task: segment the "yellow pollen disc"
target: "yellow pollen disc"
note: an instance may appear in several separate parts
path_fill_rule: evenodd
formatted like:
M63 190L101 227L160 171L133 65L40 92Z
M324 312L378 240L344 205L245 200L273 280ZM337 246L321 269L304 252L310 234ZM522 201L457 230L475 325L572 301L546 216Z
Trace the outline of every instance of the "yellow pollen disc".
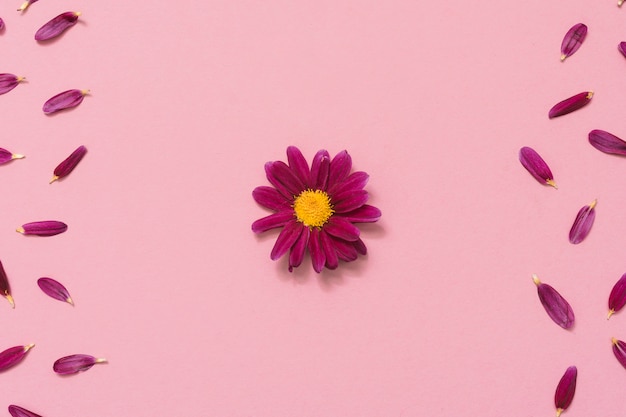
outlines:
M324 225L332 215L334 212L330 202L330 198L327 193L321 190L309 190L304 191L296 197L293 207L298 221L309 227L320 227Z

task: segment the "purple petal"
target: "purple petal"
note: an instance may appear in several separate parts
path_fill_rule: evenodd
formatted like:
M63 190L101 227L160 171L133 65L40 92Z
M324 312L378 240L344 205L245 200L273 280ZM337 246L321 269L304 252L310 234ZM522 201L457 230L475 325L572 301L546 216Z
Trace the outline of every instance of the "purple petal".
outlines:
M594 200L590 205L582 207L579 211L571 228L569 234L569 241L573 244L577 244L583 241L589 233L595 219L595 207L598 200Z
M609 318L615 313L622 309L626 303L626 272L615 284L612 289L609 297L608 304L609 309L608 318Z
M289 209L290 210L286 210L278 212L257 220L252 224L252 231L255 233L261 233L274 228L282 227L288 222L294 219L294 215L293 210Z
M573 310L569 304L554 288L547 284L541 283L536 275L533 275L533 280L537 286L538 294L541 303L552 320L564 329L569 329L574 323L575 319Z
M557 410L557 417L565 410L569 407L573 399L576 390L577 370L575 366L568 367L557 386L554 399Z
M0 18L0 31L2 31L5 27L5 26L4 22L2 18Z
M107 360L103 358L96 358L90 355L80 354L75 354L60 358L54 362L53 367L54 372L65 375L66 374L73 374L78 372L87 370L97 363L103 363Z
M23 408L15 405L9 405L8 410L12 417L41 417L41 416Z
M596 129L591 131L588 136L588 140L592 146L601 151L609 154L626 155L626 142L614 135L608 132L601 130Z
M582 23L578 23L568 30L562 42L561 49L561 61L564 61L568 57L575 53L579 49L583 42L587 34L588 27Z
M368 195L367 191L363 190L348 190L342 193L334 195L331 201L333 205L333 208L336 213L343 213L352 211L357 209L361 207L366 203L368 199Z
M86 147L81 145L75 150L63 161L56 167L54 171L54 175L50 183L51 183L70 174L77 165L80 162L87 152Z
M307 163L304 157L301 152L297 147L293 146L289 146L287 149L287 154L288 162L289 166L298 178L305 188L309 188L312 186L309 184L310 176L310 171Z
M289 259L289 271L292 272L294 268L299 267L303 260L304 256L308 243L310 233L310 229L307 227L303 227L300 235L290 250Z
M317 190L317 189L324 190L326 189L328 183L328 179L330 164L330 156L326 150L321 150L316 153L312 162L310 178L310 184L312 189Z
M360 232L358 228L351 223L344 219L340 217L336 216L332 216L324 226L324 230L328 233L338 238L348 241L355 241L359 238Z
M14 309L15 306L14 301L12 297L7 275L1 261L0 263L0 295L4 296L9 302Z
M89 90L72 89L65 91L54 96L46 101L43 106L43 112L46 114L51 114L58 111L78 106L83 100L85 95L89 94Z
M17 346L7 349L0 353L0 371L4 371L14 366L23 360L28 352L35 344L30 344L25 346Z
M529 147L522 147L519 152L519 160L526 170L540 183L550 185L557 189L556 183L554 181L553 175L547 164L535 150Z
M352 243L358 253L364 256L367 254L367 249L363 241L360 238L353 242Z
M65 223L58 221L38 221L36 222L27 223L16 229L16 231L25 235L49 236L53 236L64 232L69 228Z
M6 149L0 148L0 164L4 164L11 161L15 159L20 159L24 158L24 155L16 154L14 154Z
M19 77L13 74L3 73L0 76L0 94L5 94L13 89L21 82L26 78L22 77Z
M263 206L272 210L279 211L290 209L291 205L289 201L274 188L266 186L259 186L253 190L252 196L257 203Z
M305 189L305 186L298 178L288 165L281 161L277 161L266 165L266 171L268 178L273 185L275 185L279 192L283 193L283 195L291 201ZM280 184L280 188L274 183L275 182ZM269 179L271 175L272 179Z
M620 53L626 57L626 42L620 42L619 46L618 44L618 49Z
M352 167L352 161L350 156L347 151L343 150L336 155L330 163L328 184L327 189L332 189L338 184L344 180L348 175Z
M324 250L321 246L320 237L320 230L317 228L312 228L310 234L308 243L308 247L312 262L313 269L319 274L322 270L326 261L325 256Z
M22 3L22 5L16 10L19 11L23 11L27 9L28 7L34 3L35 3L39 0L27 0Z
M69 28L75 25L81 13L79 12L64 12L44 24L35 34L35 40L40 41L51 39L59 35Z
M271 253L270 257L272 260L276 260L283 256L295 243L301 232L302 227L304 227L302 223L298 222L294 219L285 224L283 229L280 233L276 241Z
M564 100L558 103L551 108L549 112L549 117L550 119L564 115L568 114L585 106L589 103L593 96L593 92L589 91L590 92L582 92Z
M333 270L338 267L338 255L333 244L329 235L322 229L319 234L321 247L324 252L325 258L326 258L325 265L328 269Z
M336 238L330 235L329 236L337 253L338 258L344 261L348 262L356 260L358 258L358 254L353 242L348 242L344 240Z
M40 288L44 293L53 298L62 301L66 302L73 305L73 301L68 291L62 284L55 280L47 277L43 277L38 279L37 283Z
M354 223L364 223L375 222L380 219L381 215L381 211L377 208L370 205L364 204L364 205L352 211L346 213L342 213L340 216L349 222Z
M332 190L330 188L327 193L334 195L350 190L359 190L364 188L368 181L369 176L366 172L358 171L351 174L343 181L335 186Z
M626 367L626 343L620 340L615 339L617 338L612 338L612 349L616 358L625 369Z

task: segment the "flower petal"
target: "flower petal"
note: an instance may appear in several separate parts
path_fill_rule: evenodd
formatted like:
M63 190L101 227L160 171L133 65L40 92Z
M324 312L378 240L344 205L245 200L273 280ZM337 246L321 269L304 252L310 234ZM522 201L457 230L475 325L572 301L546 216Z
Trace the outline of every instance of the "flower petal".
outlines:
M345 180L340 183L336 184L334 188L328 190L328 194L335 195L341 193L348 190L359 190L364 188L367 183L369 179L369 175L366 173L361 171L357 171L349 175Z
M35 34L35 40L40 41L44 41L58 36L69 28L75 25L81 13L79 12L65 12L55 17L43 25Z
M273 178L282 185L285 190L290 194L285 196L292 200L296 196L300 194L305 188L305 186L297 177L294 172L290 169L288 165L281 161L277 161L270 164L268 168ZM277 187L281 193L284 192Z
M316 153L313 159L311 169L310 184L312 189L317 190L317 189L324 190L326 189L328 183L328 179L330 164L330 158L329 153L325 150L321 150Z
M356 260L358 258L358 254L354 244L354 242L348 242L344 240L333 237L335 236L328 235L330 238L336 250L338 258L344 261L348 262Z
M60 358L54 362L53 367L54 372L65 375L87 370L97 363L103 363L108 361L103 358L96 358L90 355L80 354L75 354Z
M252 231L255 233L261 233L274 228L282 227L288 222L294 219L294 215L293 210L290 209L271 214L263 218L256 220L252 225Z
M22 5L16 10L19 11L23 11L27 9L28 7L34 3L35 3L39 0L27 0L22 3Z
M8 410L12 417L41 417L41 416L23 408L15 405L9 405Z
M278 211L287 210L291 208L290 202L273 187L265 186L260 186L253 189L252 195L255 201L262 206L272 210Z
M620 42L618 45L618 49L620 53L626 57L626 42Z
M554 181L553 175L547 164L535 150L529 147L522 147L519 152L519 159L524 168L539 182L543 184L547 184L557 188L556 184Z
M346 220L340 217L336 216L332 216L324 226L324 230L328 233L338 238L349 241L355 241L359 238L360 232L358 228Z
M294 146L289 146L287 149L287 154L288 162L289 166L298 178L305 188L309 188L312 186L309 184L310 176L310 171L306 160L299 149Z
M42 277L37 280L38 285L43 292L47 295L55 299L74 305L70 295L68 291L62 284L55 280L51 278L47 277Z
M310 229L307 227L303 227L301 232L298 238L290 250L289 259L289 271L292 272L294 268L298 267L301 265L308 243L310 233Z
M358 253L364 256L367 254L367 249L363 241L360 238L353 242L352 242L355 248Z
M569 304L554 288L547 284L541 283L537 276L533 274L533 280L537 286L538 294L541 303L551 319L560 326L565 329L570 328L574 323L575 319L573 310Z
M332 189L337 184L344 180L348 175L352 167L352 161L350 156L347 151L343 150L334 157L330 163L328 184L326 189Z
M50 220L46 221L39 221L27 223L16 229L16 231L25 235L52 236L57 235L66 231L69 227L64 223L59 221Z
M12 297L7 275L3 267L2 262L0 262L0 295L5 297L9 302L14 309L15 306L14 301Z
M24 80L24 77L19 77L13 74L6 73L2 73L0 76L0 94L4 94L10 91L15 88L18 84Z
M367 191L363 190L348 190L342 193L334 195L332 199L333 208L336 213L343 213L352 211L357 209L362 206L366 203L368 199L368 195Z
M561 378L557 386L554 399L557 410L557 417L570 406L574 396L576 388L577 374L577 368L574 366L569 366Z
M87 152L87 148L82 145L76 149L64 160L55 168L53 177L50 183L51 183L70 174L74 169L77 165L83 158Z
M280 233L271 252L270 257L272 260L276 260L283 256L294 244L299 236L300 235L303 224L293 219L285 224L284 228Z
M321 246L320 237L320 230L317 228L312 228L310 234L308 243L308 247L312 262L313 269L319 274L323 268L326 261L325 256L324 250Z
M626 367L626 343L623 341L615 339L617 338L612 338L612 349L616 358L625 369Z
M339 216L352 223L364 223L375 222L380 219L381 215L381 211L377 208L370 205L364 204L364 205L352 211L345 213L341 213L341 215Z
M580 209L570 230L569 235L569 241L573 244L577 244L583 241L589 233L595 219L595 207L598 200L594 200L590 205L585 206Z
M4 164L9 162L15 159L20 159L24 158L24 155L16 154L14 154L6 149L0 148L0 164Z
M35 344L30 344L25 346L15 346L0 352L0 371L4 371L14 366L23 360L28 352Z
M558 103L551 108L549 112L549 117L550 119L564 115L568 114L585 106L590 102L593 96L593 92L590 91L586 92L582 92L564 100Z
M607 319L609 318L615 313L621 310L626 304L626 272L615 284L611 290L608 302L609 311Z
M326 260L325 265L328 269L333 270L338 267L338 255L333 244L329 235L322 229L319 234L320 236L320 243L323 250Z
M45 102L43 106L43 112L46 114L50 114L66 109L75 107L79 105L83 100L85 95L89 94L89 90L72 89L60 93L52 97Z
M588 136L588 140L592 146L601 151L609 154L626 155L626 142L614 135L608 132L601 130L597 129L591 131Z
M568 57L572 55L579 49L583 42L587 34L588 29L586 25L582 23L578 23L569 29L564 38L561 45L561 61L563 61Z

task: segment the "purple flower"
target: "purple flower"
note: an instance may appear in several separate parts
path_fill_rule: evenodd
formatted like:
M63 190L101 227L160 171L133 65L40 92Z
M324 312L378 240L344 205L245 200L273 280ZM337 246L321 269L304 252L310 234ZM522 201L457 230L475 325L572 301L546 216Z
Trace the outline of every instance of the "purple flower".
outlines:
M369 177L365 172L358 171L350 174L352 163L351 158L345 150L338 153L332 160L326 150L321 150L314 156L310 169L299 148L290 145L287 149L288 165L281 161L265 163L266 176L273 187L263 186L255 188L252 194L257 203L276 212L254 222L251 229L256 233L261 233L274 228L282 228L270 255L272 260L277 260L289 251L289 271L300 265L307 249L311 256L313 268L318 273L325 267L329 269L337 269L339 259L347 262L357 260L358 254L366 255L366 248L360 237L360 231L353 223L375 222L382 216L379 209L367 204L368 194L364 189Z

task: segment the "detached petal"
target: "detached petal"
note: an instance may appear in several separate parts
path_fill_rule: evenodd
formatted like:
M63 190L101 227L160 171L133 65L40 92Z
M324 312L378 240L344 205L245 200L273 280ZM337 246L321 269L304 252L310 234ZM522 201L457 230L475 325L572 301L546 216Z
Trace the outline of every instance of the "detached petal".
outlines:
M68 291L62 284L55 280L51 278L47 277L42 277L37 280L38 285L43 292L50 297L60 301L66 302L72 305L74 305L73 301Z
M597 129L591 131L588 136L588 140L592 146L601 151L609 154L626 155L626 142L614 135L608 132L601 130Z
M16 346L5 350L0 353L0 371L4 371L14 366L20 362L24 359L27 353L35 344L30 344L25 346Z
M580 209L570 230L569 237L569 241L573 244L577 244L583 241L589 233L595 219L595 207L598 200L594 200L590 205L585 206Z
M340 217L336 216L332 216L324 226L324 230L328 233L338 238L348 241L355 241L359 238L360 232L358 228L346 220Z
M78 164L83 158L87 152L86 147L81 145L75 150L64 160L56 167L53 173L54 174L52 180L49 182L51 183L70 174Z
M310 188L312 186L309 184L310 176L310 171L306 160L301 152L297 147L293 146L289 146L287 149L287 154L288 162L289 166L301 182L306 188Z
M612 338L612 349L616 358L625 369L626 367L626 343L623 341L615 339L617 338Z
M574 313L570 305L554 288L547 284L541 283L537 276L533 274L533 280L536 284L540 301L550 318L561 327L568 330L574 324L575 318Z
M618 45L618 49L620 53L626 57L626 42L620 42Z
M8 410L12 417L41 417L41 416L23 408L15 405L9 405Z
M75 354L60 358L54 362L53 367L54 372L65 375L72 374L90 369L94 364L107 362L107 360L103 358L96 358L90 355L80 354Z
M12 307L15 308L14 300L11 294L11 291L7 275L1 261L0 263L0 295L6 298Z
M255 201L262 206L272 210L277 211L287 210L291 208L290 202L273 187L265 186L260 186L253 189L252 195Z
M5 94L13 89L21 82L26 78L22 77L19 77L13 74L3 73L0 76L0 94ZM1 31L1 26L0 29Z
M39 221L35 222L27 223L16 229L16 231L22 234L27 235L48 236L52 236L57 235L66 231L68 227L65 223L58 221Z
M39 0L25 0L17 10L18 11L23 11L27 9L28 7L34 3L35 3Z
M586 25L581 23L578 23L569 29L564 38L562 42L561 49L561 61L563 61L568 57L572 55L579 49L583 42L587 34L588 29Z
M549 112L549 117L550 119L564 115L568 114L585 106L590 102L593 96L592 90L587 92L582 92L564 100L558 103L551 108Z
M325 150L321 150L316 153L312 162L309 185L310 184L312 189L317 190L317 189L324 190L327 188L330 165L330 158L329 153Z
M612 289L609 298L608 303L609 311L607 319L611 317L615 313L621 310L626 304L626 272L615 284Z
M281 227L285 225L288 221L294 220L294 215L293 210L289 209L290 210L286 210L278 212L257 220L252 224L252 231L255 233L261 233L271 229Z
M35 40L40 41L44 41L58 36L69 28L75 25L81 13L79 12L66 12L57 16L46 23L35 33Z
M283 256L294 244L300 235L302 230L303 224L294 219L285 224L283 229L280 233L271 252L270 257L272 260L276 260Z
M62 110L75 107L79 105L83 100L85 95L89 94L89 90L72 89L65 91L54 96L46 101L43 106L43 112L46 114L51 114L56 112Z
M346 213L342 213L340 216L349 222L354 223L364 223L375 222L379 220L381 216L381 211L377 208L370 205L364 204L364 205L352 211Z
M6 149L0 148L0 164L4 164L13 160L14 159L20 159L24 158L24 155L16 154L14 154Z
M574 366L569 366L557 385L555 396L556 417L559 417L561 413L569 407L573 399L576 390L577 372L577 368Z
M556 183L554 181L553 175L547 164L535 150L529 147L522 147L519 152L519 159L524 168L540 183L550 185L557 189Z

